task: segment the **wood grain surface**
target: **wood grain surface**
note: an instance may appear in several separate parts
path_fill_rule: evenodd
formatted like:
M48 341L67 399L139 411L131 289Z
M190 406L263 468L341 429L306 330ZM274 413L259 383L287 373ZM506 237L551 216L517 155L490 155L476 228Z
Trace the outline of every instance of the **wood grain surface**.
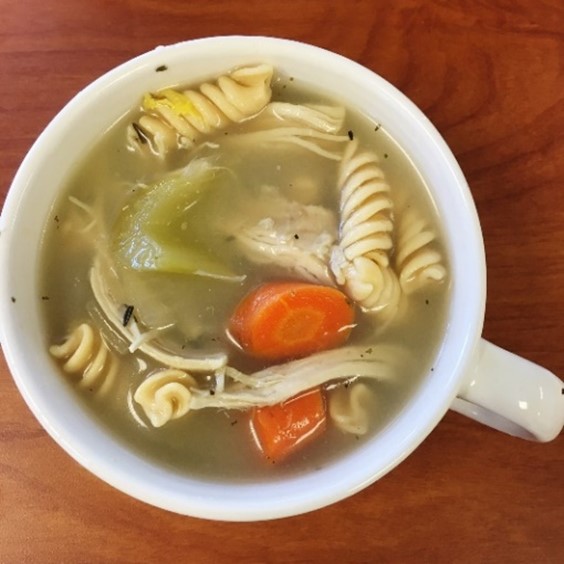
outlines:
M349 2L243 0L186 2L167 0L0 0L0 191L2 203L14 174L30 145L56 112L81 88L112 67L155 46L203 36L229 34L263 34L292 38L322 46L354 59L385 77L421 107L446 138L467 176L482 222L488 261L488 301L484 337L545 366L557 374L564 375L564 7L562 0L540 0ZM129 498L83 470L46 435L24 404L0 354L0 562L119 562L439 562L558 563L564 559L564 435L542 446L506 436L449 412L429 438L391 474L348 500L307 515L263 523L217 523L170 514Z

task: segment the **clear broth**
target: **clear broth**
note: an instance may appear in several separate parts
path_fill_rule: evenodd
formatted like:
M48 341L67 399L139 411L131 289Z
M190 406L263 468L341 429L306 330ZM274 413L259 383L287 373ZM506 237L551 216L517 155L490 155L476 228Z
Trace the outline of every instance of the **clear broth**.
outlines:
M119 440L142 455L179 473L232 482L267 480L320 468L369 439L393 419L431 368L444 330L449 300L448 282L411 295L406 319L378 333L362 315L348 343L400 342L417 358L418 371L404 373L387 382L370 382L376 397L368 434L361 437L344 433L330 425L321 438L284 462L274 464L263 458L253 441L247 412L210 409L190 413L159 428L152 428L132 398L134 391L156 364L144 355L126 355L122 360L119 385L111 397L101 398L87 390L76 389L77 396L89 412ZM126 116L110 129L79 166L54 207L44 236L42 291L46 327L49 343L61 342L71 327L89 319L88 311L95 301L87 278L94 252L91 238L78 236L64 226L84 213L69 201L69 195L91 205L100 200L110 225L137 183L150 183L167 171L186 165L191 154L180 152L164 165L153 159L144 159L125 148L125 127L138 110ZM210 198L204 201L195 219L194 234L200 245L207 248L247 275L244 284L232 284L195 276L143 274L143 283L162 308L151 307L144 315L157 325L173 316L182 333L192 335L192 345L208 350L227 350L232 364L242 371L255 370L263 365L242 356L225 335L225 323L235 305L247 291L261 281L277 275L266 267L253 265L234 254L230 242L220 233L207 230L208 217L216 217L219 224L241 207L237 193L222 193L222 198ZM312 176L325 186L322 204L338 211L336 164L304 151L288 148L288 155L281 151L260 151L222 158L225 165L236 168L240 186L249 193L265 184L278 186L282 193L291 193L297 183ZM348 109L344 129L377 154L395 199L409 202L440 235L440 225L429 191L408 157L380 125ZM292 102L327 103L327 98L304 88L285 77L277 77L273 87L273 99ZM206 146L200 151L201 155L218 153L239 125L206 139L220 147ZM70 386L76 387L76 381L61 371ZM135 284L137 279L125 276L126 284Z

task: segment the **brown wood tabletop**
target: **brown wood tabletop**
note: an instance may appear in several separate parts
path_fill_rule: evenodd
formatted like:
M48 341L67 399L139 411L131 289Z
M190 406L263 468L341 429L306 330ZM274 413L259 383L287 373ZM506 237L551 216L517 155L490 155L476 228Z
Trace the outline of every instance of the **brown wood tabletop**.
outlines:
M312 43L350 57L380 74L410 97L429 117L450 145L467 178L481 218L488 261L488 299L484 337L563 376L564 365L564 5L561 0L424 1L323 1L217 0L208 2L77 0L0 0L0 198L3 202L16 169L37 135L76 92L109 69L158 45L211 35L240 34L274 35ZM557 563L564 559L564 434L549 444L536 444L507 436L449 412L428 439L393 472L350 499L306 515L261 523L219 523L171 514L127 497L84 470L47 436L22 400L0 354L0 562L384 562L450 562Z

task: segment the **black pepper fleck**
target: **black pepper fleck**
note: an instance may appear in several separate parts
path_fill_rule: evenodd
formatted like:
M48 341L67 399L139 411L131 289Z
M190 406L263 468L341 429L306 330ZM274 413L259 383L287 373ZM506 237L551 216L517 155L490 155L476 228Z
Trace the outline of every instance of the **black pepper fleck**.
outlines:
M215 395L215 390L211 389L210 390L210 395L213 396Z
M122 323L125 328L128 324L133 314L134 308L134 306L125 304L126 308L124 314L122 322Z
M298 234L294 234L294 239L298 240L299 239L299 235Z
M351 141L354 139L354 134L352 130L348 130L348 136Z
M49 296L42 296L41 299L44 300L48 300L50 299Z
M388 158L388 154L386 153L384 153L384 158L387 159Z
M425 304L428 305L430 304L428 303L430 303L428 299L425 299Z
M157 72L162 72L168 70L168 67L165 65L160 65L154 70Z
M375 132L379 131L380 127L381 129L381 124L377 124L374 130Z
M16 302L16 298L12 296L11 299L12 303L15 303Z
M133 122L132 121L132 126L136 134L138 139L141 144L147 144L148 142L148 138L145 132L137 123Z

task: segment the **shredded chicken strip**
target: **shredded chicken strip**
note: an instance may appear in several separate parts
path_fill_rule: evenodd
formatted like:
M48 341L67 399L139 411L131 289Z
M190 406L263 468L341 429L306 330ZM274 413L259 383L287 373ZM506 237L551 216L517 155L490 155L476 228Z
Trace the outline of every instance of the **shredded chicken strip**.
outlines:
M255 201L249 203L247 214L243 221L236 221L218 226L235 239L241 252L254 263L275 265L288 271L301 278L318 284L335 285L329 267L330 250L337 240L337 217L328 209L318 205L305 205L282 196L275 187L264 187L263 191Z
M183 412L208 408L218 408L242 410L257 407L278 404L304 391L327 383L333 380L365 378L384 380L394 377L397 367L391 360L398 354L397 348L385 344L371 347L355 345L318 353L306 358L267 368L247 375L229 366L225 368L225 376L230 380L223 390L204 390L192 385L188 375L180 374L177 380L177 392L182 395ZM148 412L154 403L152 396L159 392L156 384L162 375L158 372L148 377L135 392L135 398L143 398L142 407ZM170 401L177 401L171 396Z
M115 330L125 338L131 345L135 344L136 348L163 365L173 368L198 372L211 372L225 367L227 363L227 356L225 353L207 354L191 352L190 356L180 356L140 338L139 326L132 320L124 327L123 320L123 304L116 301L110 292L108 285L108 281L103 278L101 261L98 256L90 270L90 281L94 296L104 314ZM107 269L108 273L111 274L111 269Z

